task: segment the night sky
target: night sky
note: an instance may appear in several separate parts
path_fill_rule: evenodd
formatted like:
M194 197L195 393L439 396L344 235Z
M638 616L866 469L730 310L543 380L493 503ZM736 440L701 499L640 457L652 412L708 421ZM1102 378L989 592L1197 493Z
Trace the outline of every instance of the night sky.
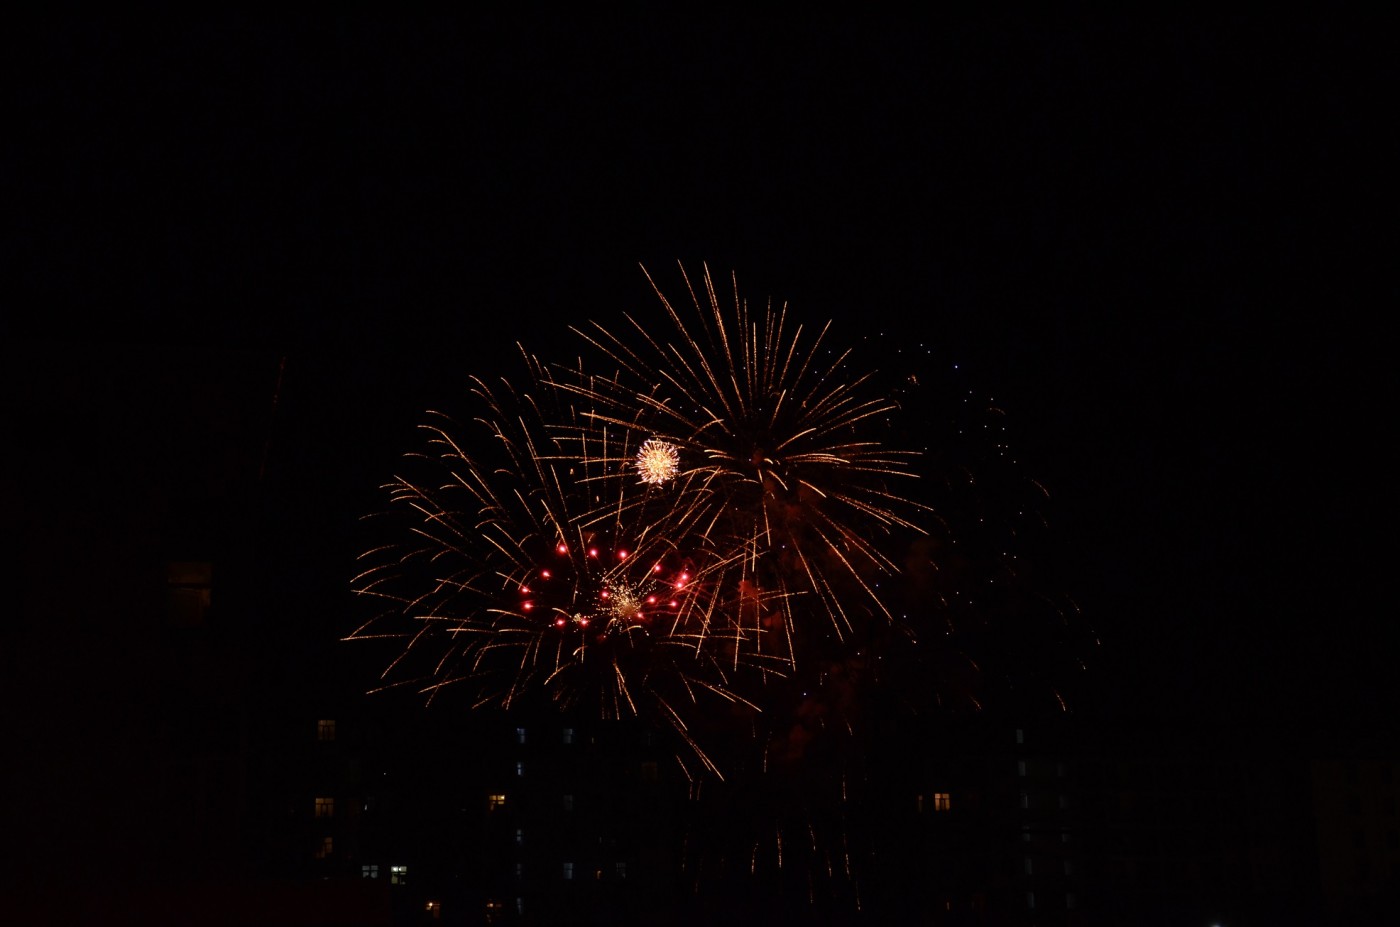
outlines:
M8 399L26 405L63 389L64 371L34 371L35 344L237 349L285 361L273 466L290 486L288 522L333 581L347 527L366 509L425 409L455 402L469 374L493 372L518 341L541 354L573 350L567 326L655 307L640 264L672 281L676 260L737 276L743 293L873 344L924 345L931 369L951 370L1003 409L1017 460L1049 490L1047 566L1102 642L1088 660L1101 709L1295 720L1307 730L1400 707L1387 587L1392 477L1385 401L1393 370L1381 347L1394 306L1394 210L1379 182L1393 172L1393 62L1378 54L1372 22L1248 16L1138 18L750 16L698 7L686 17L634 9L586 17L240 16L144 20L83 15L7 26L0 174L4 341L20 376ZM309 636L345 633L351 620L324 614L300 630ZM54 455L92 452L72 436L52 439Z

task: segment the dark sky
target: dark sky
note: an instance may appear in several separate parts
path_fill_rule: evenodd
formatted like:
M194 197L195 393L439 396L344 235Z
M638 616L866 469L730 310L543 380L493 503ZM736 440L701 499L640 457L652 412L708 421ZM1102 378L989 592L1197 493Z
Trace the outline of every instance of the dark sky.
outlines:
M1374 22L1258 16L1132 18L756 16L699 8L687 17L638 10L564 19L382 16L59 17L14 25L2 60L7 131L0 145L5 340L239 348L284 358L285 458L321 472L323 500L305 504L332 521L377 483L423 407L440 404L519 340L544 353L572 345L564 326L652 306L639 263L668 274L677 259L737 274L743 291L845 330L924 344L1004 409L1022 461L1047 487L1059 579L1102 635L1096 673L1155 707L1189 703L1312 719L1319 708L1366 716L1377 701L1398 708L1391 609L1377 603L1390 507L1383 322L1394 310L1394 207L1379 191L1393 131L1392 63L1378 53Z

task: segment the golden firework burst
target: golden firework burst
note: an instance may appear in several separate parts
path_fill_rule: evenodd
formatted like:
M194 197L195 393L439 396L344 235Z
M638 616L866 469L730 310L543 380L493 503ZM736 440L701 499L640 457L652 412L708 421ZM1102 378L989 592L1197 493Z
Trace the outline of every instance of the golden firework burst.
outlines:
M679 450L674 444L660 439L653 438L645 441L640 448L636 461L636 468L643 483L654 485L661 485L677 476L679 469Z

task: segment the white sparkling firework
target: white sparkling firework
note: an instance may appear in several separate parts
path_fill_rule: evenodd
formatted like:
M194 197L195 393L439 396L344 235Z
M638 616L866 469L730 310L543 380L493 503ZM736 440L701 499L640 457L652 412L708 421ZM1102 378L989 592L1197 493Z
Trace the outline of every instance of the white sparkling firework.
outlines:
M679 472L680 454L675 444L659 439L653 438L645 441L640 448L636 462L636 468L643 484L661 485L676 477Z

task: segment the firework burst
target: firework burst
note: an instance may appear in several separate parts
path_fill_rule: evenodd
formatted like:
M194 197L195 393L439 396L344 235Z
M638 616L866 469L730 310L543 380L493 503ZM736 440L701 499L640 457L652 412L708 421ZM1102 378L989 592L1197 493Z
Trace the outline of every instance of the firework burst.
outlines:
M382 675L384 688L410 685L432 700L448 692L465 693L469 705L506 707L546 699L564 707L594 710L601 718L639 717L662 722L677 733L705 769L719 773L691 733L687 717L713 701L745 705L732 678L753 666L732 616L743 609L721 580L732 570L723 553L702 547L688 552L685 539L670 535L656 509L665 499L626 499L621 482L602 480L602 462L628 452L603 431L589 434L588 454L578 458L563 451L544 424L569 420L569 408L543 405L537 397L475 381L473 393L481 412L465 427L438 413L424 426L426 449L405 456L403 472L384 487L390 504L376 519L388 521L392 543L366 551L352 590L382 607L347 639L391 640L399 648Z
M652 438L643 443L637 455L636 467L641 480L644 484L661 485L672 479L678 474L680 461L679 449L675 445L663 440Z
M900 489L914 474L913 453L886 446L881 435L895 403L872 388L871 373L853 369L852 352L830 347L827 326L814 334L789 323L785 307L752 311L733 280L733 296L722 299L707 268L698 294L683 266L680 271L690 305L681 310L652 282L668 323L658 327L629 316L627 339L598 324L576 330L617 374L599 377L575 368L549 368L543 382L578 410L571 420L550 429L555 442L571 460L591 463L604 483L631 482L633 486L609 489L608 496L643 505L657 489L669 491L671 504L659 517L667 535L692 538L706 550L725 552L722 584L763 598L773 607L749 610L735 633L758 654L793 665L797 660L799 633L819 631L810 616L822 616L819 633L840 643L868 619L896 620L879 591L880 583L900 570L881 542L895 532L918 534L925 510ZM607 436L624 450L635 447L641 487L627 478L629 457L598 456Z
M685 299L673 302L647 274L662 309L653 320L631 315L617 331L595 323L578 328L585 354L571 365L548 364L525 352L522 386L473 380L473 414L461 423L434 413L423 427L425 444L386 485L385 543L366 552L352 589L381 608L349 638L386 640L394 648L381 687L410 687L429 699L463 696L468 706L506 708L546 703L603 718L637 718L676 737L676 756L695 798L680 857L699 895L733 878L803 895L814 908L861 912L864 887L874 881L879 835L859 823L853 809L879 801L865 766L867 719L967 706L980 712L993 689L979 661L985 651L1008 651L1007 637L1032 641L1042 663L1045 635L1033 636L1044 600L1028 593L1013 545L1036 512L999 430L964 409L968 398L899 378L898 347L875 348L881 363L860 367L854 350L835 346L829 325L813 330L790 320L785 306L749 307L732 276L723 297L707 268L695 283L680 267ZM926 443L935 427L940 445L905 451L905 443Z

